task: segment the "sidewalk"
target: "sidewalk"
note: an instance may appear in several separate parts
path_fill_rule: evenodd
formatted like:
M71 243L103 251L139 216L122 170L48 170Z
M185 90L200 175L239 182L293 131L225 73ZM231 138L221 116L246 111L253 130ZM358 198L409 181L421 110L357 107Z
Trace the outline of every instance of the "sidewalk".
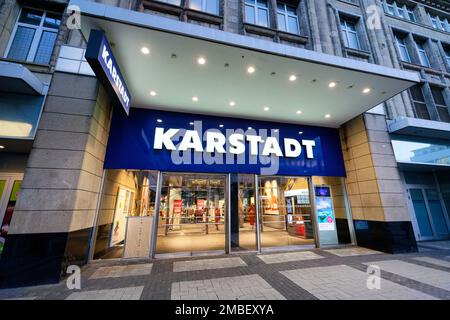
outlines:
M81 290L68 290L65 281L55 285L0 290L0 299L171 299L175 300L184 299L272 300L281 299L399 299L450 299L450 241L420 243L418 253L393 255L386 254L359 247L350 247L335 249L320 249L261 254L251 253L239 253L230 255L139 261L104 261L91 263L82 269ZM381 268L380 288L369 290L367 286L368 275L367 270L369 265Z

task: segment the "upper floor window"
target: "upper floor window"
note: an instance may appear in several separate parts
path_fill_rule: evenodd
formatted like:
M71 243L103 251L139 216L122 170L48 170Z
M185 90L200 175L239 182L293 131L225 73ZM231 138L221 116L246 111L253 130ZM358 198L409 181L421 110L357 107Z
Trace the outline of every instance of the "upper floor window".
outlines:
M433 28L448 32L450 32L450 24L448 19L446 18L442 18L436 15L428 14L431 24L433 27Z
M219 15L219 4L220 0L189 0L189 8L192 9L209 13L217 15Z
M399 52L400 53L400 57L402 61L410 63L411 61L407 48L405 41L405 38L400 36L401 35L395 35L396 44Z
M416 18L415 16L414 9L405 5L406 4L400 4L395 1L385 0L384 2L384 6L385 12L391 15L395 16L414 22L416 22Z
M291 33L299 34L299 24L298 20L297 11L295 7L288 5L284 3L277 3L277 10L278 28L283 31Z
M426 119L431 120L430 115L428 111L422 89L420 85L416 85L416 86L410 88L410 91L413 102L414 108L415 113L417 118Z
M260 25L265 27L269 27L269 8L267 0L245 0L245 21L248 23Z
M356 28L356 22L346 18L341 18L341 31L344 42L344 45L349 48L356 49L360 50L361 48L360 43L358 38L358 34Z
M446 60L449 68L450 68L450 47L445 47L444 50Z
M421 65L426 67L430 67L430 63L423 43L421 42L415 41L416 46L417 50Z
M157 1L163 2L174 5L179 6L181 6L181 0L157 0Z
M8 47L6 51L7 53L6 57L12 59L33 62L43 64L48 64L50 60L56 40L58 31L61 21L61 14L41 10L26 8L22 8L21 12L17 21Z
M440 121L446 122L450 122L450 116L448 108L446 105L445 100L443 96L443 89L438 87L436 87L430 86L434 102L436 106L437 112L439 116Z

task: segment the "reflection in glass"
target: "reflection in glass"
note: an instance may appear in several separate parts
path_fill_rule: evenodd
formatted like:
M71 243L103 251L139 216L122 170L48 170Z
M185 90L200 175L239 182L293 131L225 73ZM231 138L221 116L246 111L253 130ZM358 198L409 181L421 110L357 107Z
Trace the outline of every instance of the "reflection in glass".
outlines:
M225 250L225 176L210 174L168 174L163 175L156 249L156 253L190 252L196 251Z
M450 145L424 143L396 140L392 140L394 152L397 162L408 163L420 163L427 164L446 165L450 165Z
M261 247L270 247L309 244L314 244L314 240L312 220L312 207L310 201L308 182L307 178L297 177L261 176L259 180L259 197L261 229Z

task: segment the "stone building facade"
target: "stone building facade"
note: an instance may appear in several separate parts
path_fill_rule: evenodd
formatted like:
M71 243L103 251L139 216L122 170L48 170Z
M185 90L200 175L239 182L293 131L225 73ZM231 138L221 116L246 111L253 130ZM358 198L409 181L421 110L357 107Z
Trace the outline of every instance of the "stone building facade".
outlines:
M416 250L416 241L446 238L450 237L450 156L447 152L450 148L450 2L442 0L425 1L385 0L294 0L278 1L228 0L206 1L180 0L99 0L91 2L223 31L265 41L372 64L374 70L381 66L418 73L421 83L392 97L386 96L385 102L341 125L339 131L346 174L345 189L356 244L393 253ZM105 194L104 181L126 179L103 170L112 116L110 98L84 59L87 39L79 29L68 27L68 21L74 18L73 4L63 0L2 0L0 7L0 69L16 64L27 70L30 80L21 78L25 87L38 82L44 90L43 99L32 106L40 110L31 134L25 138L0 136L0 174L20 174L13 179L22 181L0 260L0 285L8 286L58 281L68 263L84 264L94 257L95 240L99 233L110 231L99 228L99 211L108 210L101 196ZM21 24L20 15L24 8L44 12L57 26L44 62L35 62L42 49L37 42L26 57L14 56L14 39ZM414 160L409 147L426 148L436 145L445 151L437 157L426 160ZM3 103L12 92L0 88ZM0 73L2 86L12 77ZM41 20L39 32L50 32ZM116 198L110 198L111 213ZM9 117L0 112L0 120ZM14 100L21 92L14 92Z

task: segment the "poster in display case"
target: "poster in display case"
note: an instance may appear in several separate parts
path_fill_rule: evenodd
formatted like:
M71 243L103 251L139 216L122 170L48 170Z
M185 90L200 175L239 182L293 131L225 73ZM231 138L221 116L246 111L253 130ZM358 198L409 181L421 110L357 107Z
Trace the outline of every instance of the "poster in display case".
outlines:
M123 242L125 238L126 225L127 221L126 220L127 216L131 214L134 196L134 192L131 191L122 187L119 187L116 203L113 222L110 239L110 246Z

